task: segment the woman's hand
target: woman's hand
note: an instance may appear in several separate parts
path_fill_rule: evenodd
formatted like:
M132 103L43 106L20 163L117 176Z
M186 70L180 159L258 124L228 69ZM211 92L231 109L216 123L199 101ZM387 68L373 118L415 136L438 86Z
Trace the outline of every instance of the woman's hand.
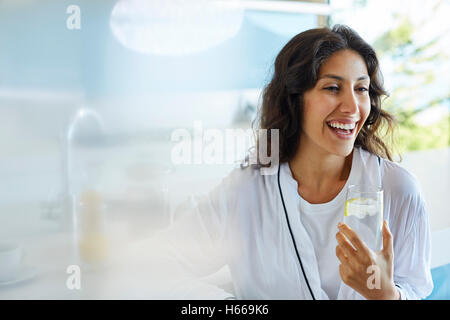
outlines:
M339 267L340 276L343 282L358 292L367 299L371 300L376 299L390 300L393 299L399 299L399 293L393 281L393 262L394 258L393 245L393 238L385 220L383 226L383 249L378 253L374 253L371 249L367 247L355 232L345 224L339 222L338 226L339 232L335 235L339 245L336 248L336 254L341 263Z

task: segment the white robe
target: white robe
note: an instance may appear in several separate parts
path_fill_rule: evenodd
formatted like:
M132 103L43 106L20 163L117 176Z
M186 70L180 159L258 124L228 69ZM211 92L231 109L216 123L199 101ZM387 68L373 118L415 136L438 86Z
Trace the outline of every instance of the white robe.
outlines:
M171 253L191 272L199 276L205 276L228 264L232 278L235 297L239 299L311 299L289 231L279 192L276 172L272 175L262 175L260 169L250 167L233 170L221 183L206 195L193 197L176 211L182 217L170 228L158 234L158 239L171 247ZM357 171L351 173L351 184L364 184L381 185L384 191L384 214L394 238L394 281L399 288L403 299L419 299L429 295L433 287L430 270L431 248L430 231L424 202L416 179L401 166L383 159L380 166L377 157L359 148L355 148L354 152L352 170L357 167ZM307 278L316 299L329 299L321 284L315 252L312 242L298 216L297 202L287 180L293 178L281 173L280 182L293 234ZM361 295L341 281L337 299L365 299Z

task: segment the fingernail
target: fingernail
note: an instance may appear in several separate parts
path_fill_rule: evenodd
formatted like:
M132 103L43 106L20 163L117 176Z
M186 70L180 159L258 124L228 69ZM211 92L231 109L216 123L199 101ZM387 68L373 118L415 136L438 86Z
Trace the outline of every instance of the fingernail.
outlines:
M338 224L338 228L341 228L342 227L342 223L340 221Z

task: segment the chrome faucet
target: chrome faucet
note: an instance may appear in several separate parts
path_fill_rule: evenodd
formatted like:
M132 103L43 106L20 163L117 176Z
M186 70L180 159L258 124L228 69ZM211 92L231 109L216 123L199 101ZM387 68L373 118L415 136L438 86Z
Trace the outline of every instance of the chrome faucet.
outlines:
M74 178L72 169L73 161L73 147L77 144L88 144L96 141L94 139L102 136L104 129L104 123L98 112L92 109L86 108L82 108L78 109L68 122L63 139L62 176L62 211L60 217L63 230L73 230L76 223L76 219L74 209L74 197L73 182Z

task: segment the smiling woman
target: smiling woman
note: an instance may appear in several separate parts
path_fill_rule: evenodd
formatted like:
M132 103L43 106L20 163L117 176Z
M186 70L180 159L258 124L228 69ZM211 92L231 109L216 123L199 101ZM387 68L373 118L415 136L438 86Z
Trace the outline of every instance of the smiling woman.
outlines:
M198 197L179 207L176 216L181 218L168 229L159 234L159 243L169 244L187 269L196 274L206 275L228 264L231 272L235 297L243 299L420 299L429 295L433 287L430 270L430 231L424 202L417 180L407 171L391 160L390 145L381 138L380 129L386 126L389 130L393 124L393 117L381 109L381 97L385 94L375 52L356 32L345 26L314 29L300 33L287 43L276 58L273 78L264 91L259 123L262 129L279 130L279 153L272 148L274 155L279 156L274 174L265 174L260 163L235 170L207 195ZM383 245L380 251L364 241L372 230L352 228L343 222L347 192L350 185L370 186L383 191L383 199L380 205L377 232L382 232Z
M339 119L342 125L354 123L358 120L358 129L351 135L345 131L334 130L338 137L350 139L363 149L392 160L392 152L389 146L384 141L392 136L394 125L394 118L387 112L381 109L381 98L387 94L383 88L383 81L375 51L350 29L343 26L336 26L333 30L325 29L311 29L296 36L281 50L275 62L275 71L272 80L264 90L259 127L266 129L275 127L280 128L280 161L287 161L291 159L297 150L300 140L303 144L305 139L298 139L304 126L312 126L309 121L302 121L311 107L309 102L312 97L326 99L330 105L332 98L336 103L344 97L344 107L351 107L356 103L362 105L365 111L369 112L362 121L358 119L347 119L345 115L340 119L328 118L328 125L339 128ZM386 128L386 135L382 137L380 130ZM316 108L317 104L312 102Z
M315 143L332 152L338 154L347 155L353 148L353 143L369 114L370 104L368 89L370 81L367 75L367 69L364 61L359 54L351 50L342 50L335 54L322 65L316 85L304 94L303 128L300 139L303 147L309 143Z

